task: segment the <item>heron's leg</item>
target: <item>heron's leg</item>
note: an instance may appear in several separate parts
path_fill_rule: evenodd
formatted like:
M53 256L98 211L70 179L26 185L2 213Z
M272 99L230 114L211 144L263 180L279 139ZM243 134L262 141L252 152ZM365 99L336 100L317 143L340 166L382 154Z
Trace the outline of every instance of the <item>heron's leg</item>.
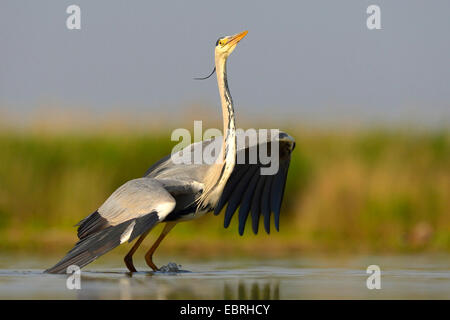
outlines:
M158 247L161 242L176 224L176 222L167 222L165 226L157 240L146 254L145 257L146 263L147 263L149 267L151 267L153 271L157 271L158 269L154 263L153 262L152 258L155 251Z
M148 231L141 235L131 249L124 258L124 261L127 267L130 272L135 272L137 271L133 264L132 257L135 252L141 244L150 231L149 229Z

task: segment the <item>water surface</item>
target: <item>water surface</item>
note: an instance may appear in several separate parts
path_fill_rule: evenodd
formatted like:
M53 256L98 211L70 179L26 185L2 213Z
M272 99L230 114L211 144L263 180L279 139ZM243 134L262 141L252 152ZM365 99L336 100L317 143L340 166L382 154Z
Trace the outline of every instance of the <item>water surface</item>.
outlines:
M117 256L105 257L81 270L81 290L68 290L66 284L68 275L56 275L42 274L43 270L57 260L44 257L0 256L0 299L7 299L450 299L450 255L412 255L410 256L353 256L335 257L323 256L275 259L253 259L233 258L209 260L191 259L183 258L175 261L187 272L168 273L150 272L144 264L137 264L138 272L131 275L122 267L122 258ZM366 285L367 277L366 268L373 263L381 267L381 290L369 290ZM158 261L165 262L174 261L172 256L169 261L158 256Z

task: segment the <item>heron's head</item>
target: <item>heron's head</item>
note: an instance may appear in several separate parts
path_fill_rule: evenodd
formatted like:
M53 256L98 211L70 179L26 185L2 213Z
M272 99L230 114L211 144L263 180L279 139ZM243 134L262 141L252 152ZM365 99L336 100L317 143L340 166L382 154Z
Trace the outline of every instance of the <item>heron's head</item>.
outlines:
M233 51L237 44L247 35L248 31L243 31L243 32L230 36L221 37L216 41L215 54L215 60L216 66L213 70L208 76L199 78L193 78L196 80L204 80L209 78L215 73L218 62L222 62L219 64L223 65L228 57Z
M243 31L243 32L230 36L228 36L222 37L217 40L215 50L215 54L222 57L226 59L233 51L240 40L241 40L247 35L248 31Z

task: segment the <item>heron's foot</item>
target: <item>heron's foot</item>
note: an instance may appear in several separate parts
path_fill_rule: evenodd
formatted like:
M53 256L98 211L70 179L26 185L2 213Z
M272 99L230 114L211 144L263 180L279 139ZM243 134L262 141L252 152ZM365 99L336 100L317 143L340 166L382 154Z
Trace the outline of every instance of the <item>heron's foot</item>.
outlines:
M154 272L159 271L159 268L153 263L152 259L152 255L146 255L145 258L145 260L147 264Z
M126 255L124 259L124 261L127 267L130 272L137 272L136 268L135 268L133 263L132 256Z

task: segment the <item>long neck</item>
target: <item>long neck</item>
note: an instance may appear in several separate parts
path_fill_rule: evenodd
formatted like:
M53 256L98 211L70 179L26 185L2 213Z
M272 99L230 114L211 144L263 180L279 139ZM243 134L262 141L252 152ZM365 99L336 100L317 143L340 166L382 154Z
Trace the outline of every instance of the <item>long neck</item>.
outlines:
M226 59L217 56L215 61L218 85L222 108L224 132L222 147L221 151L215 163L209 169L204 179L204 186L203 191L197 200L199 204L198 209L208 207L212 207L218 202L220 195L234 168L236 156L236 132L233 102L228 88L226 68Z
M226 60L216 56L216 68L218 85L221 101L223 121L223 131L224 133L223 138L222 151L218 160L229 164L231 161L234 167L234 164L236 153L235 119L232 98L229 91L227 79L226 64Z

